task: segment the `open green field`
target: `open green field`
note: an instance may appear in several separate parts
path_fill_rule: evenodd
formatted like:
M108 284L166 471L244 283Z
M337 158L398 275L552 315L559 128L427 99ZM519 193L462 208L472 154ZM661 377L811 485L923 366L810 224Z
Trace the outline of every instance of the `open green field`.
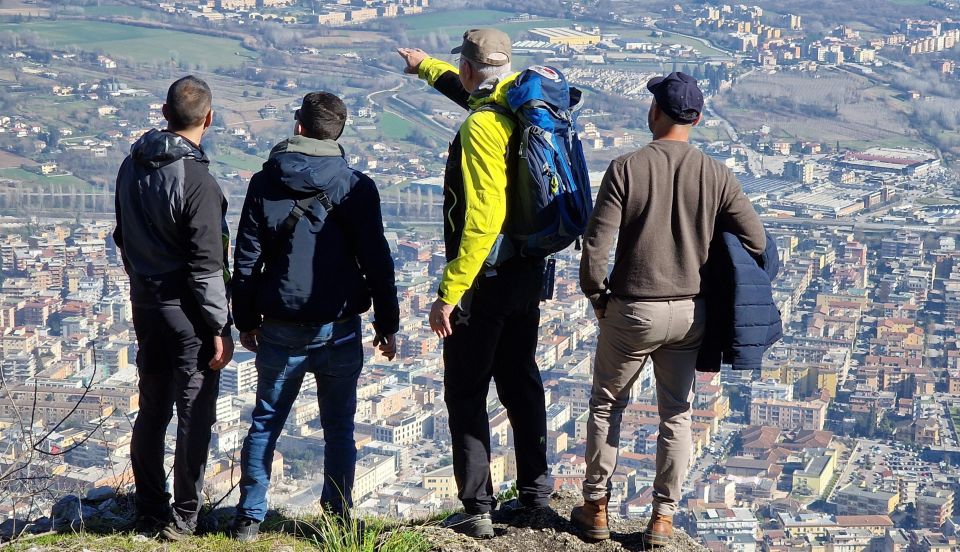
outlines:
M0 169L0 178L40 184L47 184L53 186L62 186L77 187L83 190L90 190L91 186L83 180L74 176L46 176L42 175L18 168L10 168L6 169Z
M492 24L514 15L510 13L496 10L468 9L464 10L438 11L401 18L397 20L412 31L431 31L443 27L471 25L480 26Z
M94 101L55 97L53 98L47 98L40 96L36 96L27 102L26 106L30 112L44 118L65 123L63 126L70 126L71 118L79 113L89 113L95 111L98 103Z
M421 37L433 32L448 35L453 41L458 42L464 31L470 28L483 27L491 27L499 29L505 32L515 39L522 33L532 28L538 27L569 26L573 21L558 19L537 19L529 21L513 22L507 22L503 20L517 16L513 13L494 10L471 9L433 12L400 18L399 22L409 29L408 35L412 37Z
M240 41L177 31L147 28L99 21L72 21L31 21L14 24L0 24L0 32L5 31L20 33L27 31L35 33L42 39L50 42L54 47L63 48L74 47L84 51L94 52L142 63L158 63L172 60L193 65L204 65L210 68L239 66L248 59L249 52L243 50Z
M408 138L413 131L413 125L409 122L394 114L389 112L384 112L381 117L380 122L380 128L383 133L384 137L393 140L402 140Z
M256 172L260 170L265 160L259 157L235 150L233 150L226 154L220 154L216 155L212 162L218 164L227 166L237 170L243 170Z

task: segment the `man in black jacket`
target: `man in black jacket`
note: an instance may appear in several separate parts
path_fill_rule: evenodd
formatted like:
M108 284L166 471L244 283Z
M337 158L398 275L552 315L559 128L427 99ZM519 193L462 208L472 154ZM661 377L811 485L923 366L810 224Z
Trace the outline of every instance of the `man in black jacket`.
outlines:
M308 93L296 115L295 136L275 146L262 170L252 178L243 207L236 246L233 303L242 345L257 354L258 386L251 427L242 447L240 498L231 534L240 541L254 541L266 511L274 448L307 371L315 375L324 437L324 484L320 502L334 514L345 517L351 504L356 455L353 433L357 383L363 360L360 315L374 305L374 344L391 361L396 351L395 336L399 327L399 311L393 261L384 235L378 190L372 179L348 167L338 142L348 114L342 101L331 93Z
M224 217L228 206L217 182L208 172L209 161L198 144L212 121L210 89L204 81L189 75L170 86L163 112L168 122L168 130L152 130L137 141L120 167L116 185L116 227L114 237L130 280L134 327L137 335L140 406L131 441L131 460L135 481L139 531L177 540L195 531L219 384L219 371L232 359L233 350L226 286L229 275L226 268L228 233ZM165 436L175 403L178 417L174 473L174 502L171 516L164 464Z

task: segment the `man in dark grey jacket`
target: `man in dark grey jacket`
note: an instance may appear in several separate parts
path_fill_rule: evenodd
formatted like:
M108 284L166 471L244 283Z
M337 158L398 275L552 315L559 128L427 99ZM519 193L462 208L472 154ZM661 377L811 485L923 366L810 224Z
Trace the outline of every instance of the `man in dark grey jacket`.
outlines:
M116 188L116 227L114 237L130 280L134 327L137 335L140 406L131 441L131 458L136 487L138 531L177 541L195 531L219 385L219 371L232 359L233 347L227 292L227 245L229 238L225 218L227 203L218 184L208 171L209 160L198 144L212 121L211 91L205 82L191 75L172 83L162 112L169 123L166 131L151 130L134 144L118 173ZM164 465L165 435L176 404L178 417L172 513L169 502Z

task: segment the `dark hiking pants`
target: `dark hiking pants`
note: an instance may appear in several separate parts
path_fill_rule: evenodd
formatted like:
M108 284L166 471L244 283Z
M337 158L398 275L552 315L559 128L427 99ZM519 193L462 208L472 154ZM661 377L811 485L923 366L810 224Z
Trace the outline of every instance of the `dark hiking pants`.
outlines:
M546 452L546 422L544 389L536 361L539 320L539 306L544 270L543 262L517 259L480 276L469 296L453 313L453 334L444 340L444 396L448 411L452 444L454 475L465 511L472 514L488 512L495 506L490 471L490 431L487 407L487 394L491 378L495 381L498 397L506 410L513 430L517 463L517 485L521 502L529 506L547 505L550 493Z
M164 466L166 433L175 405L178 417L173 476L173 520L183 529L194 530L202 503L201 494L219 388L220 373L209 369L208 364L213 355L212 336L197 316L188 315L181 306L158 306L149 308L134 307L133 316L139 347L137 362L139 375L140 409L134 426L131 444L131 458L136 487L136 499L138 514L166 519L170 508Z

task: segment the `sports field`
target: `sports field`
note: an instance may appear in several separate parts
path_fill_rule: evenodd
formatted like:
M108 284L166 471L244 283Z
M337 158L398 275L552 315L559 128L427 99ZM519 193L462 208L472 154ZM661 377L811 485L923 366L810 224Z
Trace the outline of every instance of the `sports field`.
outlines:
M89 191L91 188L90 184L73 175L45 176L18 168L7 168L5 169L0 169L0 178L40 184L45 184L53 186L60 185L79 188L82 191Z
M142 63L159 63L171 61L204 66L211 68L240 66L252 53L242 49L240 41L183 32L96 21L72 21L32 21L16 23L0 24L0 32L21 33L27 31L34 33L55 47L62 48L73 47L83 51L94 52Z
M393 140L399 140L406 139L413 131L413 125L406 120L390 112L384 112L381 117L380 122L380 127L384 137Z
M230 150L229 152L220 154L215 156L214 162L220 164L236 169L255 172L261 169L265 159L236 150Z
M400 18L398 21L409 29L408 36L419 37L434 32L459 40L466 29L480 27L494 27L514 36L536 27L569 26L573 21L558 19L537 19L528 21L508 22L503 20L516 16L515 13L494 10L472 9L441 11Z

